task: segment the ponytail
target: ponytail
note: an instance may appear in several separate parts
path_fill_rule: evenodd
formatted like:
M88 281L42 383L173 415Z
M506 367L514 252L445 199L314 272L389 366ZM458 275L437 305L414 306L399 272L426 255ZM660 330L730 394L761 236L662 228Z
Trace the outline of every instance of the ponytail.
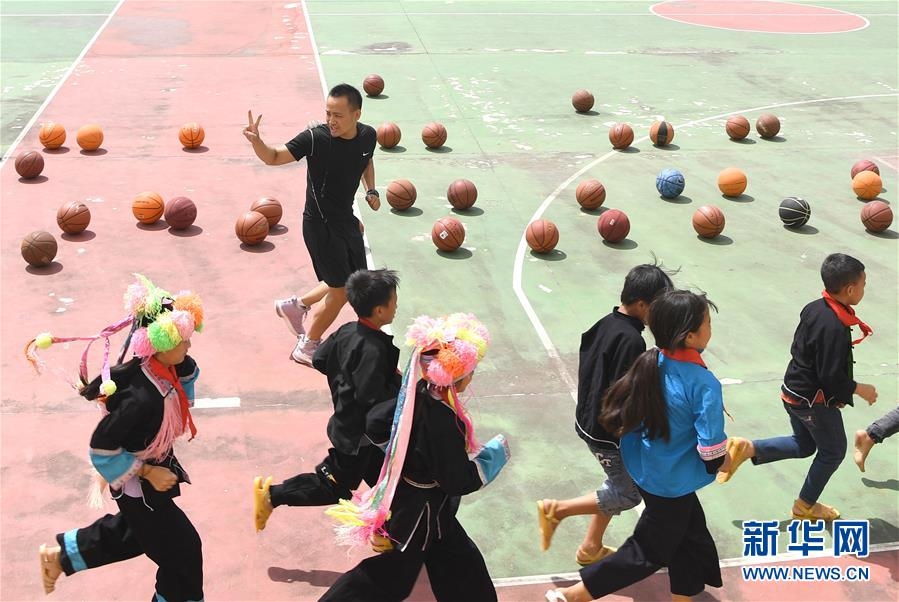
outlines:
M653 348L642 353L634 362L627 372L608 389L602 401L602 405L598 421L609 432L619 437L641 427L649 439L663 438L667 441L670 431L665 400L658 368L659 349Z

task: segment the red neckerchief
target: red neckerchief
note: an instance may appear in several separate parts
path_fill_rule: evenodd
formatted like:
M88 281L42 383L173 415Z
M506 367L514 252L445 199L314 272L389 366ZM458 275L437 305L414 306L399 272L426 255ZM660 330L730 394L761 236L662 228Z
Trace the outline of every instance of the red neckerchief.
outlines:
M180 405L182 420L182 431L185 426L189 427L192 439L196 436L197 430L193 422L191 414L187 395L181 384L174 366L164 366L155 356L151 356L148 363L149 368L153 375L173 385L178 395Z
M661 353L667 357L673 360L697 364L705 368L706 366L702 359L700 354L696 349L688 348L678 348L674 350L661 349Z
M834 312L843 325L849 327L855 325L859 326L863 334L860 338L852 341L853 346L863 341L868 335L873 334L873 330L866 324L857 317L853 308L844 305L836 300L824 289L822 296L830 309Z
M378 327L372 322L368 319L363 317L359 317L358 320L359 323L364 325L374 330L378 331L381 329Z

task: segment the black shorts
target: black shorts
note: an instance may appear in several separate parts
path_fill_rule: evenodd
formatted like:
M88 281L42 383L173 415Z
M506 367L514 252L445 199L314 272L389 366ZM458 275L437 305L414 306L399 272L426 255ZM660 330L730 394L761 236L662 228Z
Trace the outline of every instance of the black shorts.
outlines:
M367 268L363 238L356 219L349 223L337 226L303 216L303 235L307 249L311 258L316 277L320 281L325 282L329 287L338 288L344 287L350 274L356 271Z

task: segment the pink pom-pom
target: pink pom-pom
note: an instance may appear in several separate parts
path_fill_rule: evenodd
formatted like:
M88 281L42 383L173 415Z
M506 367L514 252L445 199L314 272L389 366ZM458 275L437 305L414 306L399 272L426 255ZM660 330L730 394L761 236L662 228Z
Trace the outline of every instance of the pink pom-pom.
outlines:
M139 357L147 357L151 356L156 352L148 337L147 330L146 328L140 328L133 333L131 341L131 347L134 354Z
M171 319L177 329L182 341L188 339L194 331L194 318L190 312L182 310L176 310L171 313Z

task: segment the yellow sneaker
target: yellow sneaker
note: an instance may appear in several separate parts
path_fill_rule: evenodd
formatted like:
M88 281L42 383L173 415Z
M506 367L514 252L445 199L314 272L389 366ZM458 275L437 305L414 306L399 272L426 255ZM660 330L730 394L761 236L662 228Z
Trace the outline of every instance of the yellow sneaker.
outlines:
M809 505L801 499L797 499L794 503L792 510L792 518L798 520L810 520L815 521L819 520L830 521L840 518L840 513L836 508L819 502L812 505Z
M271 503L270 490L272 482L272 477L270 476L264 479L260 475L254 478L253 491L254 523L257 532L264 530L267 522L274 509Z

